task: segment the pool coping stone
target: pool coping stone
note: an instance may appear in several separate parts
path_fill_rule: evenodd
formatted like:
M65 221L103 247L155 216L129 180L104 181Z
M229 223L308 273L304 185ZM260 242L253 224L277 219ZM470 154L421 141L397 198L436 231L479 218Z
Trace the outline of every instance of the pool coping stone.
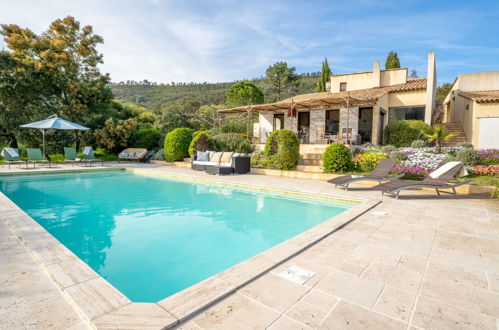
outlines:
M239 188L299 196L344 201L358 204L351 208L269 249L156 303L140 303L131 301L117 289L87 265L5 195L0 192L0 217L28 250L32 256L80 315L84 319L98 329L109 329L111 320L115 328L133 328L140 324L145 324L145 317L155 321L148 324L148 328L171 328L218 302L247 284L275 268L344 227L361 215L369 211L382 201L374 199L356 199L275 189L262 186L242 184L185 176L172 175L141 169L115 168L110 170L115 171L126 170L134 173L165 177L173 179ZM102 171L103 169L79 169L73 171L69 170L53 172L43 171L28 173L31 175ZM12 175L26 175L19 172Z

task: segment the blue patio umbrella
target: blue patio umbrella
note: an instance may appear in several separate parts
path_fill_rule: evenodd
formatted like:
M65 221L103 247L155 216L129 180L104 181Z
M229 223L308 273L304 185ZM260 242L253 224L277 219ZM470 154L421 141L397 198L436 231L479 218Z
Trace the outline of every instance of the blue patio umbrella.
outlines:
M35 122L28 124L22 125L19 127L26 128L34 128L42 130L43 148L43 154L45 157L45 130L48 129L71 130L89 130L89 128L76 124L58 117L57 115L50 115L47 119L40 121Z

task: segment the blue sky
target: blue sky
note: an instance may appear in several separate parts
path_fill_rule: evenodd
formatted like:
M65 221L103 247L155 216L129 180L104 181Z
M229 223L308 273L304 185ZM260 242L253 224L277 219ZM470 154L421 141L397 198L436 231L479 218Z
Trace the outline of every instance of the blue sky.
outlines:
M268 66L277 61L286 61L300 72L320 71L322 58L327 57L334 73L345 73L371 70L373 61L380 60L383 66L388 50L398 51L402 66L417 70L419 76L425 76L427 52L436 51L439 83L452 81L458 74L463 73L499 70L499 1L379 1L369 0L339 1L276 1L268 0L236 1L90 0L18 0L14 1L0 0L0 23L14 23L41 33L56 18L73 15L83 24L90 24L106 42L98 48L105 55L102 71L110 73L113 81L132 79L162 82L204 82L229 81L262 76ZM0 47L6 47L1 40Z

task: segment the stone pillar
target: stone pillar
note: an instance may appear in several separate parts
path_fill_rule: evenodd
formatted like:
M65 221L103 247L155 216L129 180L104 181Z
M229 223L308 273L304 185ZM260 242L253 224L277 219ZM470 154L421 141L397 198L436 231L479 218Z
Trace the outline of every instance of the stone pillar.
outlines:
M316 110L311 110L310 113L310 143L312 144L316 143L317 137L317 129L322 128L325 132L325 126L326 112L327 111L318 109Z
M298 130L297 126L298 120L298 114L297 112L296 117L291 117L287 116L287 111L284 116L284 129L292 130L292 131L296 133Z
M425 122L429 125L431 125L432 116L435 104L436 96L436 91L437 79L436 70L435 53L431 51L428 55L428 64L426 94L425 117Z
M265 143L267 139L267 135L271 133L273 130L273 117L274 113L272 112L269 112L265 113L259 113L260 134L260 143Z
M359 108L357 107L349 107L349 115L348 115L346 107L342 107L341 109L340 107L340 124L339 122L340 136L343 132L343 128L347 128L347 120L348 122L348 127L352 129L352 136L358 134L358 122Z
M379 132L378 134L380 122L380 107L378 106L374 106L373 109L372 131L372 133L371 140L372 144L379 144L378 138Z

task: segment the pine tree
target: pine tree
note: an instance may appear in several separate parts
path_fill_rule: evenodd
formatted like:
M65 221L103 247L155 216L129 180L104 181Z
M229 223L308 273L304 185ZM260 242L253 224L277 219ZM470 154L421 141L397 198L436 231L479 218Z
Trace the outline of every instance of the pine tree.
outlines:
M418 78L418 75L416 70L414 68L411 72L411 73L410 77L413 78Z
M326 83L330 82L331 77L332 73L328 63L327 59L326 57L322 63L322 68L321 72L317 86L317 92L326 92Z
M391 51L390 51L387 57L385 64L385 68L386 70L391 69L400 68L400 61L398 57L397 52Z

